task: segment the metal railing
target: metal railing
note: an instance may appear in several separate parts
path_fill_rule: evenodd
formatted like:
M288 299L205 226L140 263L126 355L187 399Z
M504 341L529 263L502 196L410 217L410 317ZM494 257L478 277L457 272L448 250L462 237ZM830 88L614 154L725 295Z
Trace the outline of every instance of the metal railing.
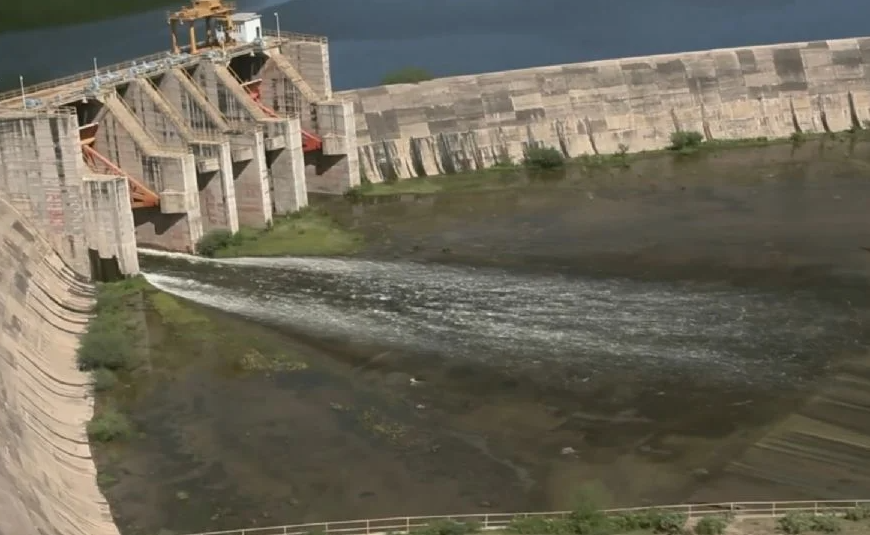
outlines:
M276 37L289 42L313 42L327 44L329 39L325 36L294 32L282 31L280 33L275 30L267 29L262 29L262 35L270 37Z
M127 82L136 77L163 72L172 67L187 66L197 63L204 57L215 55L216 49L205 49L195 54L183 53L174 55L167 51L157 53L101 68L96 71L90 70L26 87L24 93L28 99L40 99L40 93L65 86L71 86L68 91L54 95L39 105L48 106L74 100L86 94L87 88L84 82L96 79L106 86L115 86ZM224 53L232 56L239 55L252 50L260 50L264 45L261 41L228 47ZM9 105L21 100L21 89L0 92L0 104Z
M312 533L347 535L373 535L394 532L408 532L416 528L420 528L437 521L452 520L462 522L477 522L485 530L505 529L513 520L520 518L535 518L558 519L567 517L571 511L552 511L547 512L498 513L400 517L300 524L197 533L192 535L305 535ZM792 512L801 512L817 514L838 514L859 506L870 506L870 500L832 500L824 501L742 502L725 502L721 503L653 506L604 510L605 514L612 515L650 511L659 511L684 514L689 518L694 518L732 513L740 517L777 517Z

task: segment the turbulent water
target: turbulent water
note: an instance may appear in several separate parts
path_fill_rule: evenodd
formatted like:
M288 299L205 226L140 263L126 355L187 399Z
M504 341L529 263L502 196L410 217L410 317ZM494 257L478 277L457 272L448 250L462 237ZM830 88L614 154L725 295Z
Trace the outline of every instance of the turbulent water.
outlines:
M586 380L598 373L632 369L652 376L682 374L715 376L720 383L738 383L744 386L786 382L793 383L818 366L819 347L842 337L852 322L848 314L799 295L788 296L716 286L632 281L625 279L591 279L550 274L526 275L502 270L397 262L302 258L150 261L148 280L157 287L193 301L268 323L291 327L316 336L342 339L418 353L436 353L445 358L524 367L545 367L557 363L586 370Z

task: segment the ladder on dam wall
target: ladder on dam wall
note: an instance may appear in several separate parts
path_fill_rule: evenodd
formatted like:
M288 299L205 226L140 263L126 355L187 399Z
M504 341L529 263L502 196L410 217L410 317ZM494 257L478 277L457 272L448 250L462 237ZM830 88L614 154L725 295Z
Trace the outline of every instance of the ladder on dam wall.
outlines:
M277 115L271 115L264 110L250 95L242 86L242 82L230 68L221 64L213 63L213 67L217 77L227 90L231 92L235 98L244 108L247 113L255 120L263 120L271 118L277 118Z
M269 56L285 77L289 79L311 106L320 99L317 94L305 80L298 71L286 57L279 53L276 53Z
M181 117L165 100L163 96L159 91L157 87L151 79L147 77L136 78L134 82L138 87L152 102L160 111L164 116L168 117L171 122L185 140L189 141L195 138L193 131L188 127L186 122Z
M183 151L169 147L164 146L157 142L151 135L142 125L139 120L123 99L118 93L113 91L107 94L101 99L106 108L121 125L133 139L141 151L147 156L176 156Z
M208 117L211 122L222 132L226 132L232 130L229 120L224 116L222 112L212 104L200 86L195 82L190 74L185 68L174 68L170 71L182 87L185 92L195 101L198 106Z
M232 68L226 67L227 72L233 76L238 84L245 90L248 98L252 101L267 115L272 118L281 118L279 114L267 106L261 101L259 89L260 79L253 80L249 82L244 82ZM321 150L322 146L322 139L318 136L304 129L301 129L303 152L311 152ZM314 94L313 90L305 82L305 85L312 94ZM286 58L283 59L286 63Z

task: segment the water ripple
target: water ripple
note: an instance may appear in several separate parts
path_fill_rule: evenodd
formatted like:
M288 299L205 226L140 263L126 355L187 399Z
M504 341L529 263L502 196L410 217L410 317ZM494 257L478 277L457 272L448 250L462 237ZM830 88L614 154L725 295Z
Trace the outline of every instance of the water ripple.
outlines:
M537 366L557 363L588 369L590 373L621 370L657 374L701 374L725 382L761 383L795 381L820 364L831 347L857 344L849 332L855 327L847 311L800 296L786 296L726 287L707 287L613 279L600 280L558 276L522 275L502 270L394 262L310 258L246 259L182 262L183 256L166 254L174 259L155 262L147 278L158 288L206 305L260 320L291 326L317 335L345 337L352 340L420 352L435 352L450 358L502 364L506 362Z

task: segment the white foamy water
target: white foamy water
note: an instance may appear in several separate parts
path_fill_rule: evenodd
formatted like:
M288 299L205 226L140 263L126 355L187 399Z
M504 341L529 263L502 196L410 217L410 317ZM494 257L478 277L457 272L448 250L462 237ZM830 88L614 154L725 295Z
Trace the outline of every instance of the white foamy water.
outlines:
M528 276L495 269L480 269L400 262L306 258L281 258L208 260L163 252L159 267L152 267L147 277L158 288L202 304L266 322L294 327L315 335L340 337L365 343L497 364L509 361L531 366L567 364L595 371L620 369L656 373L718 373L723 381L738 380L743 382L781 380L818 362L830 341L848 338L849 318L846 313L807 299L731 289L605 279L588 279L557 276Z

